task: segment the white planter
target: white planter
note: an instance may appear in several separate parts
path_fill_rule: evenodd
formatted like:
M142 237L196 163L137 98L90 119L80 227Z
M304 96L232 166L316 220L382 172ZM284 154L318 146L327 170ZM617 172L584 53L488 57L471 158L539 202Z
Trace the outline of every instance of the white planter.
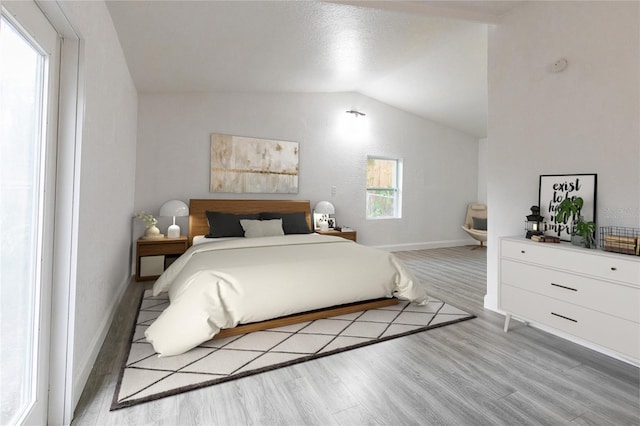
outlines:
M146 228L145 234L145 238L146 237L152 238L157 237L160 235L160 231L158 227L154 225L151 226Z

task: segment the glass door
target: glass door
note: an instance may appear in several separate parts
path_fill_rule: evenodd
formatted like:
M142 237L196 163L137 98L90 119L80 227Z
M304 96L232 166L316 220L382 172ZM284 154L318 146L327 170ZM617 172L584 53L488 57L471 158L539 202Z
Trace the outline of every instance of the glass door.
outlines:
M28 1L2 1L2 14L0 22L0 324L0 424L46 424L48 406L49 348L51 301L53 225L53 211L55 196L55 170L57 115L57 88L59 41L56 33L35 3Z

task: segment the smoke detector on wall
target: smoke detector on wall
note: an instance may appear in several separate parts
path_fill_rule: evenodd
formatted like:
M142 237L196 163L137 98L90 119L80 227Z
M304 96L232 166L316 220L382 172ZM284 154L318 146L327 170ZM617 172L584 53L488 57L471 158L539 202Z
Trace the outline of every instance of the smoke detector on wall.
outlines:
M568 62L565 58L561 58L552 64L551 69L552 72L556 73L561 72L565 70L568 64Z

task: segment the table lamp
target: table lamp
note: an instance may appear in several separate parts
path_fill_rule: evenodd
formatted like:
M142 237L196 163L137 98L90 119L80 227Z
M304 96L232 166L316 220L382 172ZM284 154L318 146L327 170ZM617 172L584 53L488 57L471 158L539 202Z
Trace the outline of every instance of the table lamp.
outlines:
M160 210L160 216L173 216L173 224L168 227L167 236L169 238L178 238L180 235L180 228L175 222L175 216L189 216L189 209L187 205L183 202L179 200L170 200L163 204Z

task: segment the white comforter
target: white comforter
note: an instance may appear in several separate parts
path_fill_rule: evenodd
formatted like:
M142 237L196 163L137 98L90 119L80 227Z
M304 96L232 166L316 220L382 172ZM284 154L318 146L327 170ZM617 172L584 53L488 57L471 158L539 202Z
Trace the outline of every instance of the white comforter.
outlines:
M154 296L168 290L170 305L146 331L145 336L161 357L180 354L212 338L221 329L326 307L377 298L395 296L422 304L427 303L427 295L406 268L390 253L360 245L344 238L311 234L231 240L192 246L162 274L153 287Z

